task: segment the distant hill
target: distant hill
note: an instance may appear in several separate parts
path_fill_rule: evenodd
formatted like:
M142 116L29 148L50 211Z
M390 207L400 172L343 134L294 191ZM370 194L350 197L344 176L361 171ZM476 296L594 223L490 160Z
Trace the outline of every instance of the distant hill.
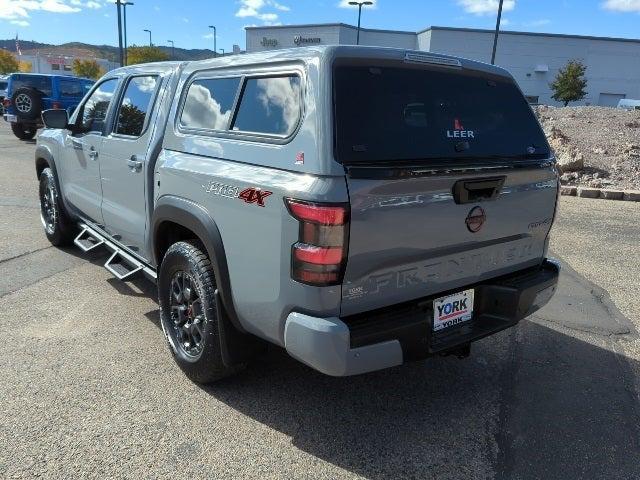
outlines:
M118 62L118 48L110 45L94 45L78 42L72 42L59 45L46 44L33 41L19 40L20 48L23 54L34 54L37 52L44 54L74 56L92 56L109 60L114 62ZM213 51L208 49L184 49L176 47L174 60L197 60L209 58L213 57ZM0 47L16 54L16 48L15 39L8 39L6 40L0 40ZM169 46L162 46L157 46L171 57L173 49Z

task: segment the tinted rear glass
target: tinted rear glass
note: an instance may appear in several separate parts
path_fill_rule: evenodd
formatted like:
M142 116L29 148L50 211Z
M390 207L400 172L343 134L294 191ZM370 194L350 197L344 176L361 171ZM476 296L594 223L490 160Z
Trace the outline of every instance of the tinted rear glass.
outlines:
M528 104L515 84L508 78L466 70L432 69L390 66L337 66L334 71L336 152L339 162L394 162L449 158L454 159L504 157L535 157L549 154L547 142Z
M13 92L20 88L33 88L37 90L46 97L50 97L52 94L52 86L51 77L32 75L16 75L11 79Z
M0 81L0 90L5 90L7 89L7 85L8 85L6 81Z

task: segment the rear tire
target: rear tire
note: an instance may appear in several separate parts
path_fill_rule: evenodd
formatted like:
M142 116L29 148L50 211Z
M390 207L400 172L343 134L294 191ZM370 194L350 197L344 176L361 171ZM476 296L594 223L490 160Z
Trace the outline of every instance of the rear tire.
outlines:
M192 381L199 383L210 383L234 374L243 368L244 364L228 368L223 362L221 350L221 342L215 292L216 282L214 271L201 243L196 240L176 242L167 250L160 267L158 279L158 289L161 325L167 341L177 364Z
M35 126L28 126L24 124L20 123L11 123L11 129L15 136L21 140L31 140L35 137L37 130Z
M63 246L71 244L75 235L75 228L65 210L60 197L55 176L51 168L45 168L40 175L39 196L40 200L41 220L47 237L51 244L55 246Z

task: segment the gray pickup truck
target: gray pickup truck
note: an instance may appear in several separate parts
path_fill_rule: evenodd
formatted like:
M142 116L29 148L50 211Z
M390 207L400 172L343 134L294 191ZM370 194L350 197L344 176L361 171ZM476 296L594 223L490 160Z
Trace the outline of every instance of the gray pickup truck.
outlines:
M365 373L440 354L467 357L472 342L512 326L547 303L556 289L559 266L545 257L557 203L558 181L553 155L538 122L512 77L501 68L453 57L407 50L348 46L302 48L184 63L160 63L128 67L110 72L94 85L70 119L64 109L43 112L44 130L37 139L36 170L40 183L41 218L47 237L55 246L75 242L82 250L107 249L111 254L104 266L122 281L142 274L157 282L162 329L177 363L194 382L211 382L239 371L270 343L284 347L291 356L328 375L341 376Z

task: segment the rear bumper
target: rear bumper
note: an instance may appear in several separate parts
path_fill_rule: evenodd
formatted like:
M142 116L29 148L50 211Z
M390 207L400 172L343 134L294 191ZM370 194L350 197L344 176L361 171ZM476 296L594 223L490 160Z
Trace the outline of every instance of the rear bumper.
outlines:
M285 328L285 348L291 356L323 373L334 376L343 376L359 374L399 365L404 362L422 359L435 354L448 352L515 325L522 319L530 315L547 303L555 293L560 270L559 264L546 259L541 266L519 272L475 285L463 286L455 291L475 288L474 317L471 321L432 334L433 297L343 318L318 318L294 312L287 317ZM438 297L451 292L443 292Z

